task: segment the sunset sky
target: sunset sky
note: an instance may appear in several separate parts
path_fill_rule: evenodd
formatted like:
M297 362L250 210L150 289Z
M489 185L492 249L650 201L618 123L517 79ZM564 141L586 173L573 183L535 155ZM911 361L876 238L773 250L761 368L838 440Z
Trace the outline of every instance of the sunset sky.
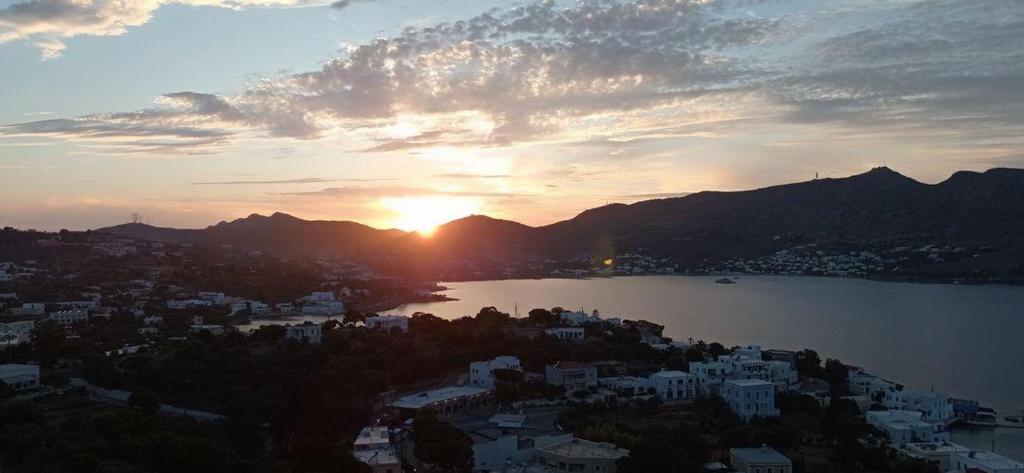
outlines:
M136 212L160 226L199 227L256 213L285 212L308 219L354 220L379 227L421 228L476 212L538 226L611 202L629 202L708 189L735 190L861 172L883 164L923 182L939 182L956 170L1024 166L1024 0L688 0L503 2L488 0L233 0L0 0L0 225L51 230L95 228L125 222Z

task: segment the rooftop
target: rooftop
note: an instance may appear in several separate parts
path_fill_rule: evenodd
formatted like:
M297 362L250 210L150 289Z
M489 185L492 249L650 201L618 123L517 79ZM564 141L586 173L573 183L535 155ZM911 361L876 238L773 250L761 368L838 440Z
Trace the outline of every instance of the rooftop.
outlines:
M367 446L383 444L389 444L390 442L389 431L387 427L382 426L378 427L367 427L363 428L355 440L354 445L357 446Z
M775 386L771 382L758 379L740 379L736 380L729 380L725 382L727 383L743 387L750 386L762 386L766 385L771 386Z
M764 446L756 448L736 448L730 449L730 454L735 457L748 464L792 464L791 460L776 450L770 447Z
M947 442L942 443L926 442L920 443L909 443L904 447L911 452L917 452L925 454L944 453L969 452L969 448L958 444Z
M393 448L387 447L388 448L366 451L357 451L352 453L356 459L365 464L373 466L376 465L388 465L392 464L396 465L400 463L396 454Z
M0 366L0 378L6 378L14 376L22 376L28 374L39 374L39 367L35 365L17 364L4 364Z
M982 464L987 468L994 470L1007 470L1024 469L1024 463L1013 460L992 452L982 451L972 451L968 452L961 452L960 456L972 459L976 462Z
M413 409L419 409L437 403L453 400L462 397L479 395L489 392L489 390L481 388L469 386L450 386L401 397L392 403L393 407Z
M544 447L538 450L551 454L567 458L588 459L616 459L628 456L629 452L628 450L618 448L615 444L593 442L582 439L572 438L574 439L561 443Z

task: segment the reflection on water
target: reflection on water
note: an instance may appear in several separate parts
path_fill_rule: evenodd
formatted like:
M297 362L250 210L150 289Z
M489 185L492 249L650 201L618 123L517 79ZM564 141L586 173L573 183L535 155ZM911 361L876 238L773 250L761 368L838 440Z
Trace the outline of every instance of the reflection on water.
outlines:
M994 448L995 452L1013 459L1019 460L1024 459L1024 429L957 429L952 432L951 441L978 450L990 450Z
M814 348L825 357L835 357L911 387L941 389L954 396L974 399L1005 412L1024 403L1024 287L916 284L828 278L759 276L736 278L736 284L714 284L714 277L646 276L624 278L519 280L443 283L450 288L445 294L459 301L410 304L392 312L409 314L418 310L449 318L475 314L484 305L512 313L517 304L522 316L531 308L561 306L574 309L599 309L603 315L647 319L666 326L665 334L680 339L692 338L734 344L758 343L771 348L795 349Z

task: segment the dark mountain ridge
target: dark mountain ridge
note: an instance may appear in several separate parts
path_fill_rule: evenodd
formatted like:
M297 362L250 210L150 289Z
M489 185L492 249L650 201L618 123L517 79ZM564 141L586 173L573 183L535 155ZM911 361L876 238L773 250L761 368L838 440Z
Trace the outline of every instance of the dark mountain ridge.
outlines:
M1024 170L1000 168L981 173L962 171L937 184L923 184L882 166L854 177L821 179L736 192L705 191L680 197L607 205L585 211L571 219L536 228L483 216L471 216L440 225L429 239L397 230L379 230L353 222L333 221L308 221L279 213L266 217L258 215L219 224L200 230L180 230L129 224L97 230L145 239L189 241L199 244L230 244L238 247L279 251L342 250L349 252L386 251L415 254L416 258L497 256L524 253L548 255L591 254L596 257L632 250L694 264L738 257L757 257L787 246L812 243L842 242L871 244L933 242L981 244L996 247L1019 247L1024 233Z

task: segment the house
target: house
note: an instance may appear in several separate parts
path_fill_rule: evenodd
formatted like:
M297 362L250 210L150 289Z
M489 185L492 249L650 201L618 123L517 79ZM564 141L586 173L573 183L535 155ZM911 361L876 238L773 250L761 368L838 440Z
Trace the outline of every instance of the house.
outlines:
M914 458L927 461L938 466L940 471L945 472L952 470L956 466L952 463L954 454L963 453L969 453L970 449L958 444L947 442L926 442L922 443L907 443L901 451L908 456Z
M64 310L71 309L94 310L98 309L100 306L99 300L83 300L81 301L71 301L57 302L56 304L60 309Z
M550 471L569 471L585 473L616 473L617 461L629 455L629 451L618 447L614 444L603 442L593 442L582 439L572 438L572 439L537 449L537 463L544 466Z
M299 325L285 325L285 332L286 338L314 344L320 344L322 341L322 327L320 324L316 324L309 322Z
M248 305L251 315L256 316L266 315L271 309L270 305L263 302L257 301L249 301Z
M923 421L919 412L893 410L895 411L870 411L865 414L867 423L883 431L887 434L890 444L896 447L902 447L909 443L934 442L943 442L948 441L948 432L937 432L933 425Z
M631 398L647 396L651 396L653 391L649 378L645 378L633 376L624 376L607 377L599 378L598 383L599 386L613 391L617 397L626 398Z
M582 391L597 386L597 368L578 362L568 361L564 361L545 367L545 379L548 384L564 387L567 392Z
M279 303L275 305L275 309L279 312L284 313L290 313L295 312L295 308L294 304L290 303Z
M329 291L322 292L314 292L307 296L303 298L303 301L308 302L315 303L328 302L332 302L336 300L333 292Z
M401 397L391 402L389 406L407 413L414 413L422 411L429 411L440 417L449 416L461 412L479 409L491 405L491 390L472 386L450 386L442 388L430 390Z
M557 338L563 341L576 342L582 342L585 338L584 327L553 327L545 330L545 333L550 336Z
M849 374L848 379L848 389L855 394L861 394L868 395L874 398L877 396L884 398L885 394L891 392L899 390L899 386L862 370L857 371Z
M337 301L322 301L304 305L302 308L302 313L306 315L333 316L344 314L345 309L344 303Z
M362 429L353 444L352 453L355 458L370 467L373 473L401 473L401 463L390 440L390 434L387 427L366 427Z
M772 382L756 379L725 380L722 389L722 395L725 401L736 414L745 421L749 421L755 417L777 417L781 413L774 407L775 386Z
M519 358L514 356L500 356L488 361L474 362L470 364L470 372L469 377L470 381L470 385L489 389L494 388L495 382L494 371L499 369L512 370L523 372Z
M689 364L690 373L696 377L697 381L697 386L700 393L705 396L722 395L722 387L724 382L730 378L732 367L729 363L715 362L698 362Z
M212 305L211 302L199 299L171 299L173 300L168 300L166 304L168 309L175 310L182 310L200 307L208 307Z
M658 397L664 401L674 401L692 399L696 397L696 378L688 373L680 371L660 371L649 376L650 383Z
M949 397L943 393L932 391L907 389L886 392L881 403L891 410L906 410L920 412L924 421L929 422L949 422L954 418L953 406L949 401Z
M959 452L952 455L951 462L954 472L979 473L1024 473L1024 463L1019 462L1002 456L992 452L978 451L971 451L967 452Z
M33 389L39 387L40 377L40 371L39 366L34 365L16 364L4 364L0 366L0 382L12 388L15 392L19 392Z
M22 303L20 310L21 315L41 315L45 313L46 309L45 303Z
M197 293L197 298L211 303L213 305L225 305L226 301L226 295L222 292L214 292L204 291Z
M29 320L4 323L0 323L0 346L12 346L30 342L32 338L32 333L35 327L35 321Z
M767 446L763 446L758 448L734 448L730 449L730 462L732 469L740 473L792 473L793 466L792 461L773 448Z
M396 328L404 332L408 332L409 317L398 315L385 315L383 316L368 317L364 321L365 326L370 329L377 330L390 331Z
M49 314L49 320L59 325L66 326L88 323L89 318L88 311L81 309L72 309L55 312Z
M543 408L522 410L515 414L499 413L488 418L479 416L463 416L454 425L468 435L473 442L474 471L518 471L517 468L532 463L536 456L537 449L572 440L572 435L562 430L558 423L558 412Z

